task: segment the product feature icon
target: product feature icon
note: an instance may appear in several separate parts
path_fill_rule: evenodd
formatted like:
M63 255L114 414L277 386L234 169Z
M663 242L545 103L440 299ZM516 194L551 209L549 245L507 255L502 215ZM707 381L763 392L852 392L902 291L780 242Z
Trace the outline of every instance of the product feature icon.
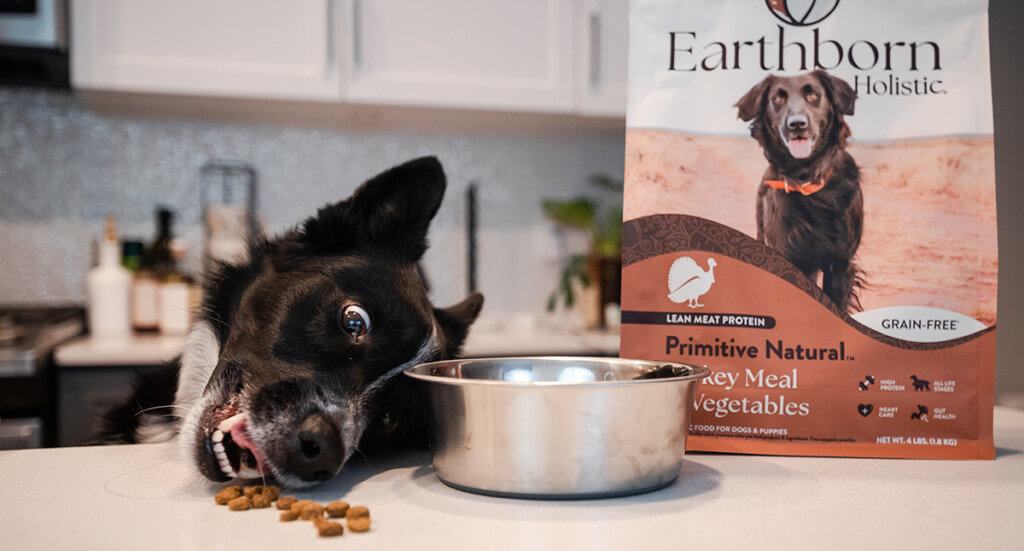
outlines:
M860 391L865 391L869 390L870 386L875 384L875 380L874 376L870 375L866 375L863 381L858 382L858 387Z
M931 385L930 381L920 379L915 375L911 375L914 391L931 391Z
M699 298L708 292L715 282L714 269L717 263L712 257L707 260L708 266L707 270L703 269L695 260L688 256L684 256L673 262L668 275L669 299L673 302L678 304L685 303L692 309L700 308L706 306L699 303Z
M867 417L873 412L874 408L872 404L859 404L857 409L859 414L863 417Z
M911 420L922 420L927 423L929 422L928 417L928 409L926 405L917 405L918 411L911 414Z

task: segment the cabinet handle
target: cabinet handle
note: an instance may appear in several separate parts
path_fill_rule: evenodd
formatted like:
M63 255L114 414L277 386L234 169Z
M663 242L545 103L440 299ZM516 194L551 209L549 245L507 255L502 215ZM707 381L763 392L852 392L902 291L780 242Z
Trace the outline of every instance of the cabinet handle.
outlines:
M363 50L361 26L361 20L362 4L361 0L352 0L352 14L353 24L352 28L353 36L353 46L352 57L354 67L358 68L362 66L363 60Z
M601 22L600 13L596 12L592 12L589 17L589 45L590 53L589 66L590 86L595 87L600 83L600 57L601 53L600 46L600 38Z

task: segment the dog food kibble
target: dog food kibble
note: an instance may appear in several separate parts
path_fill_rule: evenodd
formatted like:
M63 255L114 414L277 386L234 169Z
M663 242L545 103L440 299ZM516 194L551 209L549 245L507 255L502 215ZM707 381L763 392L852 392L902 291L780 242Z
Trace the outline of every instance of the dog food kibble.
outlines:
M324 507L322 505L315 503L310 503L302 506L298 513L301 520L310 520L316 518L323 518Z
M325 519L320 518L312 520L317 530L320 537L334 537L343 535L344 529L340 523L328 521Z
M296 498L289 496L281 497L276 500L276 508L280 510L289 510L292 506L297 500Z
M251 503L249 498L243 496L230 500L227 504L230 510L235 511L243 511L251 509Z
M365 532L369 530L371 522L369 512L367 508L362 506L356 506L348 509L346 516L346 520L350 531L355 532Z
M238 486L232 486L221 489L215 496L215 502L219 505L227 505L230 500L238 498L242 495L242 489Z
M280 496L281 492L280 487L275 486L266 485L268 486L263 486L262 495L267 496L271 502L278 500Z
M334 518L344 518L350 507L348 503L339 501L335 501L326 505L325 509L328 516Z
M272 502L271 496L266 494L257 494L251 498L253 508L268 508L271 506Z
M328 521L325 514L330 518L345 518L348 530L352 532L366 532L370 530L371 520L368 508L361 506L352 507L347 503L339 500L331 502L325 506L312 500L299 500L292 496L280 496L280 488L273 486L232 486L221 489L215 496L215 502L220 505L227 505L231 511L270 508L276 500L276 508L280 511L279 522L291 522L297 520L310 520L317 530L319 537L336 537L344 534L346 527L339 522Z

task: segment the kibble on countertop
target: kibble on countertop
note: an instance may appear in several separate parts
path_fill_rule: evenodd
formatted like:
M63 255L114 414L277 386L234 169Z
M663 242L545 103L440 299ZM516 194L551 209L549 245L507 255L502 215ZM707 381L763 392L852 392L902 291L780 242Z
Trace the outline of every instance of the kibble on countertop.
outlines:
M243 496L230 500L227 505L229 509L233 511L243 511L251 509L251 502L249 498Z
M227 505L229 501L242 496L242 492L241 487L236 485L237 486L230 486L223 489L216 493L215 498L215 502L219 505Z
M335 501L328 504L325 508L328 516L332 518L344 518L350 507L348 503L340 501Z
M276 500L276 508L280 510L287 510L291 509L292 505L298 501L295 497L288 496L284 496Z
M317 529L319 537L332 537L344 535L344 528L340 523L332 522L322 518L314 518L313 523Z
M355 532L365 532L369 530L371 522L369 511L365 506L356 506L348 509L346 516L346 520L350 531Z

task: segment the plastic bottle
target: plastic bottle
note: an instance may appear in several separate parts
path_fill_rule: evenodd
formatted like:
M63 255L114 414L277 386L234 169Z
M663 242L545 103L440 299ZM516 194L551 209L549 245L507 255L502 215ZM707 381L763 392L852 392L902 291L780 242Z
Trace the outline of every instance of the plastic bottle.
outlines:
M188 332L192 319L192 280L180 270L179 266L186 254L184 243L178 239L171 239L169 246L171 259L167 264L159 288L159 330L162 334L171 335L184 335Z
M87 300L89 325L92 336L98 338L126 337L131 334L130 299L132 280L131 274L121 264L121 248L117 240L115 217L106 217L104 237L99 244L99 264L91 269L87 276Z

